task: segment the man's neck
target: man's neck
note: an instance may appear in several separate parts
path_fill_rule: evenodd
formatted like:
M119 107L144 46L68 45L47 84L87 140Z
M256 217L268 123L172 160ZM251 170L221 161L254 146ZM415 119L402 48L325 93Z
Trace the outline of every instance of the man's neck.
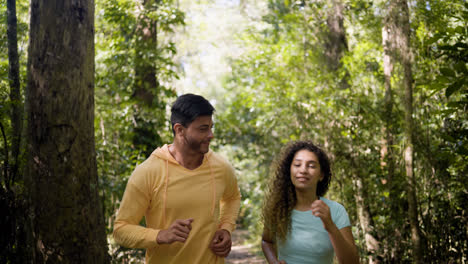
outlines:
M198 153L196 153L192 150L185 147L180 144L177 143L179 142L174 141L173 144L169 145L169 152L180 165L190 170L196 169L197 168L202 164L204 156L204 154Z

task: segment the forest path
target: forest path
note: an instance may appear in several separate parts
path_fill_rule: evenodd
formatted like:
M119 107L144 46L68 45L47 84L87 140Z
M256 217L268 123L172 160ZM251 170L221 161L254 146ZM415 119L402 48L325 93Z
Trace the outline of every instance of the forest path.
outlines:
M241 229L236 229L232 234L232 239L233 243L231 251L229 255L225 260L225 264L267 264L266 260L262 256L258 256L253 252L254 244L246 244L246 240L248 236L248 231Z

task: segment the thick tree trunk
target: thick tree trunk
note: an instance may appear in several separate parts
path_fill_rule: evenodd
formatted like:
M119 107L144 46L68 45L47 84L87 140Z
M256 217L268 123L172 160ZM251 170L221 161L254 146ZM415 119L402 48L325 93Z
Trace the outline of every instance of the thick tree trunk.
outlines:
M50 1L32 0L31 5L30 38L28 64L28 80L26 94L26 112L28 117L27 136L27 163L26 174L33 214L32 221L35 251L34 263L108 263L105 228L98 192L98 184L94 140L94 0L56 0Z

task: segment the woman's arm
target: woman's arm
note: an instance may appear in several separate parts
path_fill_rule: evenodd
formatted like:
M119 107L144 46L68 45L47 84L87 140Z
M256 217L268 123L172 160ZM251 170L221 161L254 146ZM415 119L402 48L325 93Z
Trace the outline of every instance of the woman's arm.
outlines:
M276 250L275 243L268 234L268 231L264 229L264 231L262 237L262 250L266 259L269 264L286 264L286 262L278 260Z
M330 230L327 229L329 236L337 257L340 264L355 263L359 263L359 258L356 246L355 247L354 239L352 234L351 227L345 227L339 230L334 223Z
M330 209L326 203L321 200L317 200L312 203L311 208L312 212L315 216L320 217L323 223L324 228L328 233L336 255L340 264L349 264L359 263L359 258L357 249L355 245L353 236L351 231L351 227L346 227L339 229L332 220L331 216Z

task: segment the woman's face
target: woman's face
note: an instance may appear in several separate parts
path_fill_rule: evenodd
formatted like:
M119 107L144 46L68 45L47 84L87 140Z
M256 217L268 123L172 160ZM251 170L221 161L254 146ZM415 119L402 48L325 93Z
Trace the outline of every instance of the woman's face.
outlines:
M295 154L290 167L291 176L291 180L296 189L301 190L310 190L315 193L318 182L323 179L323 174L321 171L320 164L317 155L309 150L304 149L300 150Z

